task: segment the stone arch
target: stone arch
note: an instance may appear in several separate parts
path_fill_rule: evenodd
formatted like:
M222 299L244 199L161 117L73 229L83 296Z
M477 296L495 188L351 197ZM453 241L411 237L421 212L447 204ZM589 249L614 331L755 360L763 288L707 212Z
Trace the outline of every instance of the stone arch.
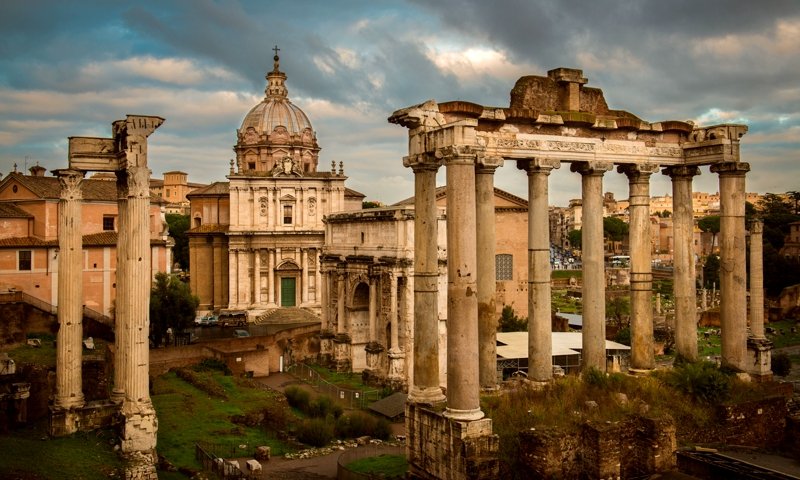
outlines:
M351 301L351 308L354 310L368 310L369 308L370 297L369 284L362 282L358 282L353 290Z

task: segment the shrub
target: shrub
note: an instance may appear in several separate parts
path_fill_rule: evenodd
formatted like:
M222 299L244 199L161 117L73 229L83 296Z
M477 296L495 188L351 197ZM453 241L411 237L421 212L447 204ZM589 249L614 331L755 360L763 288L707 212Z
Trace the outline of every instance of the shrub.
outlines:
M181 368L176 370L176 375L183 380L211 396L226 399L228 398L224 388L212 378L187 368Z
M631 346L631 332L630 327L626 326L618 331L615 337L614 341L615 341L624 345Z
M330 415L338 419L343 413L343 409L340 405L336 403L328 396L321 395L309 402L306 413L310 416L320 418L324 418Z
M284 393L290 406L294 407L303 412L307 412L309 407L310 397L310 393L300 387L292 385L288 387L284 390Z
M776 354L771 357L771 369L774 374L783 377L787 376L791 372L792 366L791 358L785 353L781 352Z
M391 433L388 420L383 418L379 418L363 412L354 412L349 414L340 416L336 422L336 436L340 438L355 438L363 436L368 436L384 440L388 439Z
M303 421L297 428L297 439L301 442L308 445L316 447L322 447L328 444L334 437L334 429L332 424L323 419L317 418Z
M701 402L712 404L720 403L728 398L731 390L731 379L717 368L714 364L707 362L696 362L694 363L685 363L672 369L666 376L667 384Z
M233 375L230 369L224 361L219 359L213 358L205 358L200 361L198 365L194 366L196 371L219 371L226 375Z
M287 406L282 403L273 403L263 409L264 418L263 425L268 431L282 431L286 430L292 419L292 415Z

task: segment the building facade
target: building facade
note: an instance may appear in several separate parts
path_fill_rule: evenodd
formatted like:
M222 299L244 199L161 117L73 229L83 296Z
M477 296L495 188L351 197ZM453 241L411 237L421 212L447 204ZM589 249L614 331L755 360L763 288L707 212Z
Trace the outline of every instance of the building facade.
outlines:
M319 259L325 236L323 217L334 212L360 209L364 195L346 188L343 162L328 172L318 170L320 147L310 121L303 111L289 100L285 82L287 77L279 68L279 59L276 54L273 70L268 73L264 99L247 113L237 133L234 149L236 157L231 163L227 182L218 182L187 195L191 205L189 239L192 292L199 297L201 310L246 310L251 318L280 307L303 307L317 313L321 311L321 273Z

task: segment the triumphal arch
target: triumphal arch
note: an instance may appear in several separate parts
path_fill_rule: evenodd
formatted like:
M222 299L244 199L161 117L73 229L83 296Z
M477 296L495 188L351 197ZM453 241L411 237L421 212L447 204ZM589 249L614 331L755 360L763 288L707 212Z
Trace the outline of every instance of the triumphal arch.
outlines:
M581 69L557 68L542 76L523 76L514 86L509 107L492 107L464 101L438 103L432 100L393 112L388 121L409 129L409 152L402 162L415 173L414 343L413 378L407 406L408 458L414 478L495 478L497 440L479 405L480 390L496 388L495 311L486 307L494 295L494 211L490 203L495 170L510 161L528 177L529 378L542 382L552 378L548 194L548 175L566 162L582 186L583 320L582 368L605 370L605 292L603 236L603 177L613 171L628 176L630 204L632 371L654 369L651 255L649 225L649 180L658 171L672 179L674 210L674 289L676 301L676 347L678 356L687 361L697 361L695 262L693 254L692 180L705 165L718 176L721 207L722 364L739 371L751 371L761 349L748 356L748 344L759 344L759 337L748 342L745 257L745 176L751 167L740 159L739 144L748 127L735 124L700 126L684 121L647 122L626 111L609 109L601 90L589 87ZM443 165L447 175L447 398L439 387L437 340L437 273L435 175Z

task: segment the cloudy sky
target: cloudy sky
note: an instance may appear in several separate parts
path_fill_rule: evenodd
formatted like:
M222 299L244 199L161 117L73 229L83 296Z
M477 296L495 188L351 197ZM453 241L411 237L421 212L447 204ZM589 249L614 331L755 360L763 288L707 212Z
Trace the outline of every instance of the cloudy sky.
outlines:
M701 124L746 123L751 129L742 142L742 157L752 165L747 181L748 191L773 192L800 190L800 2L792 0L617 0L495 0L382 1L378 0L289 0L79 1L3 0L0 4L0 174L38 164L50 169L65 167L67 136L110 136L110 123L129 114L159 115L167 121L150 139L150 163L154 177L171 170L184 170L194 182L225 181L237 129L247 111L263 98L264 74L272 68L272 47L278 44L291 100L308 114L322 147L320 169L327 170L331 160L344 161L349 186L387 204L413 194L413 173L401 166L407 151L405 129L385 121L394 110L430 99L441 101L462 99L485 105L508 106L510 90L518 77L561 67L581 68L591 85L603 89L610 108L627 110L648 121L692 120ZM551 177L551 203L562 205L579 195L580 178L563 167ZM497 186L525 197L526 178L510 164L497 172ZM621 198L628 197L624 175L607 173L604 186ZM717 192L717 177L706 170L695 180L695 190ZM654 194L665 194L671 189L667 177L655 175L651 186Z

